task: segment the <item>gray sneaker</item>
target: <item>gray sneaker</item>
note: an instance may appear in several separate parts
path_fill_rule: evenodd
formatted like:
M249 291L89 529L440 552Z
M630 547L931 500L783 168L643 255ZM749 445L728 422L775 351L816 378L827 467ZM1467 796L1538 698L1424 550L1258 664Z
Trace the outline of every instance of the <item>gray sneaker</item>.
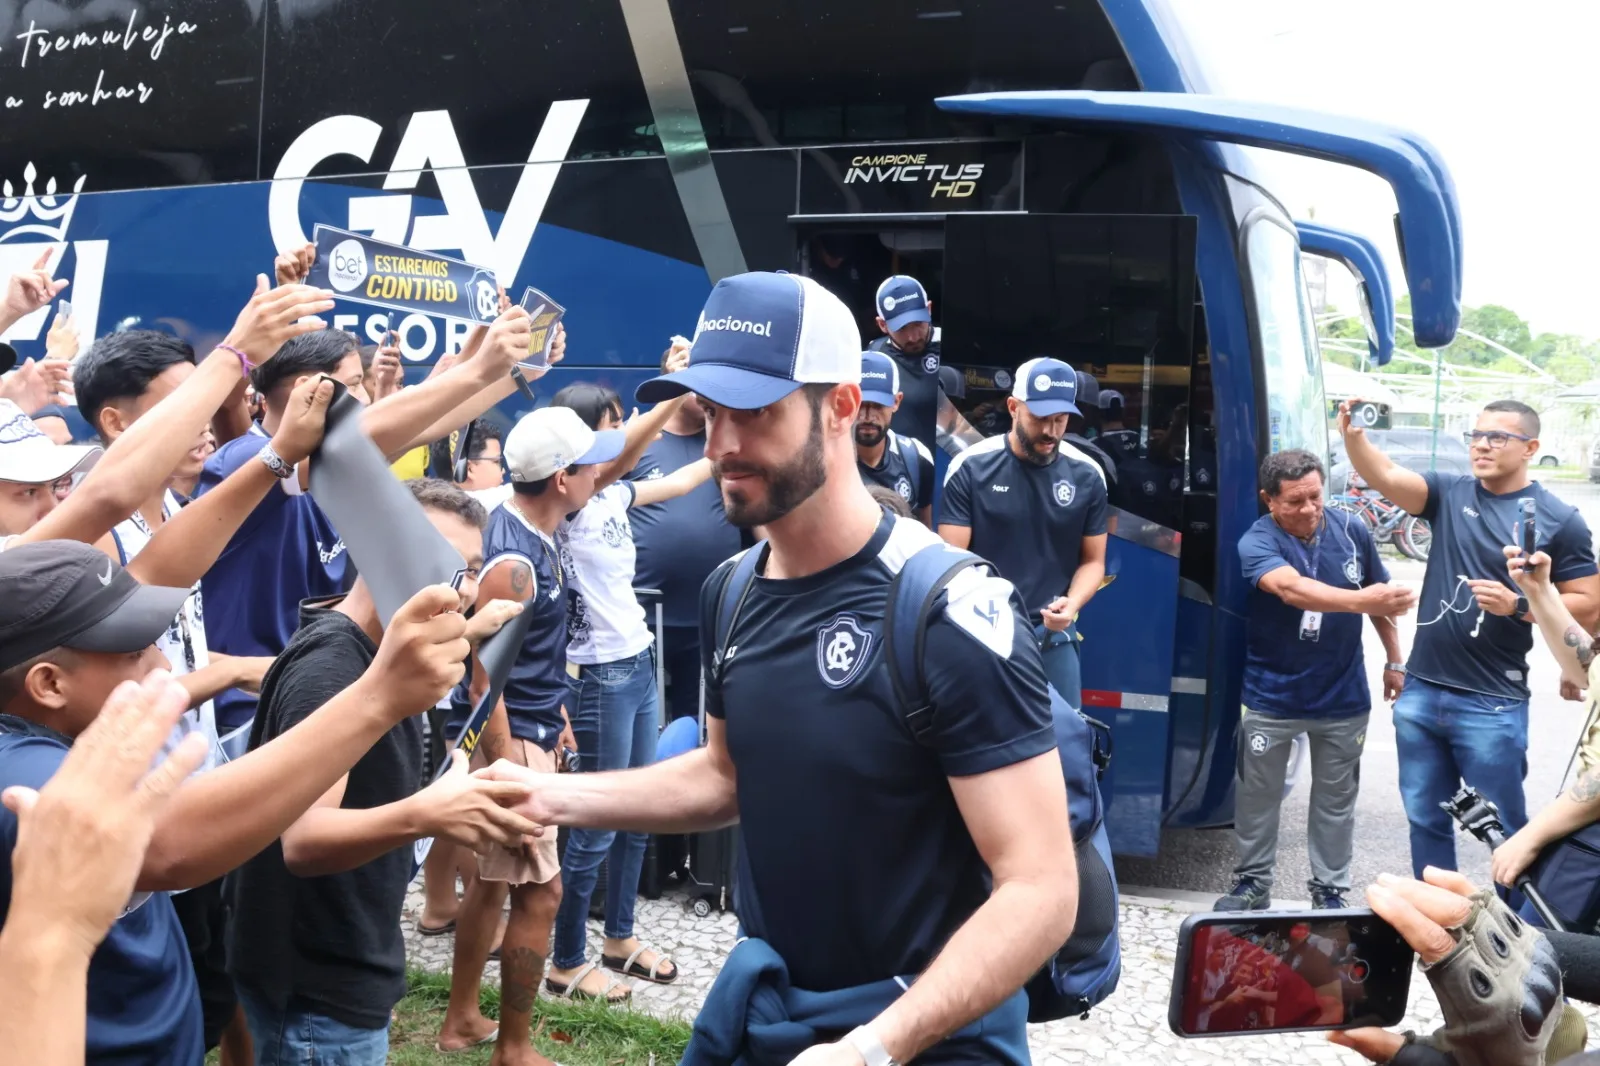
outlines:
M1229 892L1218 899L1214 905L1214 910L1220 912L1266 911L1271 905L1270 891L1268 886L1248 877L1240 877Z

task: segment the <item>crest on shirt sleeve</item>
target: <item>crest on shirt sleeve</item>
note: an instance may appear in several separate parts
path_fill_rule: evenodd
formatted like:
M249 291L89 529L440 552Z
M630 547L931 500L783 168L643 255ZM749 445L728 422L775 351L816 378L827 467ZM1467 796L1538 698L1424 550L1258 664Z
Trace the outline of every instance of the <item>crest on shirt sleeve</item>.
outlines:
M817 658L819 673L823 681L831 688L842 689L856 678L873 651L874 635L860 624L854 615L840 614L818 629L817 646Z
M1015 641L1015 615L1010 600L1014 587L1005 579L984 574L977 570L969 570L957 576L948 586L945 616L963 632L1003 659L1010 659Z

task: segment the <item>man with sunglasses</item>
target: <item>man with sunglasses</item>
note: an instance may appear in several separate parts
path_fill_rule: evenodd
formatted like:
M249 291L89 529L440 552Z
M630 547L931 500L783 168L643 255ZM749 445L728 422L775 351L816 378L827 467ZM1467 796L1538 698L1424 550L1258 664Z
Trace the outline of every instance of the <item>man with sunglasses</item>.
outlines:
M1536 546L1552 558L1552 578L1573 618L1591 633L1600 619L1600 582L1589 529L1578 511L1529 478L1529 465L1539 448L1540 417L1532 408L1511 399L1488 403L1467 435L1473 476L1415 472L1396 465L1351 424L1350 411L1360 400L1342 403L1337 424L1352 466L1368 484L1407 511L1432 523L1433 542L1418 606L1418 628L1406 668L1410 677L1393 710L1402 797L1409 821L1412 861L1418 878L1426 866L1455 870L1454 826L1441 805L1466 781L1497 805L1509 834L1527 823L1523 784L1527 769L1528 711L1527 656L1534 640L1528 601L1506 576L1503 547L1521 543L1521 500L1534 501Z

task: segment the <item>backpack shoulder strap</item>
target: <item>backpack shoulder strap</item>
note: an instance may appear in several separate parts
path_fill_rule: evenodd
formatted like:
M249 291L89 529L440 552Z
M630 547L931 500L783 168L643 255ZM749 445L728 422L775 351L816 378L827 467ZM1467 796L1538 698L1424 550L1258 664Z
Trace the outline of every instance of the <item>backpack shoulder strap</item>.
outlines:
M713 630L715 654L712 663L712 673L708 681L713 685L720 685L724 663L738 616L766 557L768 546L764 539L746 551L733 566L725 580L718 598Z
M958 574L974 566L988 566L987 561L972 553L943 544L928 546L913 554L891 582L885 617L885 653L896 695L908 728L920 742L932 728L932 709L921 669L929 616L939 595Z
M901 434L894 434L897 448L906 467L908 476L913 478L917 477L920 471L922 455L917 446L917 442L914 438Z

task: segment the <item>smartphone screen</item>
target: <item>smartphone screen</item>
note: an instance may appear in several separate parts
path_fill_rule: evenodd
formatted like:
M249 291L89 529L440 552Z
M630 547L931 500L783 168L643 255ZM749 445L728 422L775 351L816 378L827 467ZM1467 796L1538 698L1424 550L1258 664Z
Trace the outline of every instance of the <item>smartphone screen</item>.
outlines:
M1169 1012L1170 1026L1179 1037L1194 1037L1398 1025L1406 1012L1414 952L1394 929L1367 909L1249 915L1193 914L1181 927Z

